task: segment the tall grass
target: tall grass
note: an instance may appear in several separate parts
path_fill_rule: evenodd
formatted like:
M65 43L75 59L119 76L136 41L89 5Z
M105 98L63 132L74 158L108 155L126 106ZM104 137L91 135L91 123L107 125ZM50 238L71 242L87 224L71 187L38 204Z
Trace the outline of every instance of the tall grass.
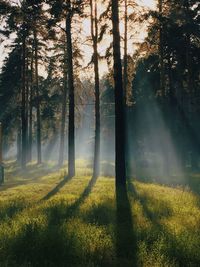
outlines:
M84 176L84 164L80 163L80 171L76 177L63 183L64 169L60 171L44 172L41 167L33 172L33 167L31 167L21 179L15 168L8 169L7 178L12 176L12 184L7 180L5 186L1 188L0 207L0 266L18 267L39 266L46 267L75 266L112 266L199 266L200 262L200 197L196 194L181 187L174 188L151 183L144 183L133 180L129 181L127 185L128 191L115 196L114 178L101 177L96 181L91 182L90 176ZM21 183L25 179L27 183ZM55 187L59 188L55 191Z

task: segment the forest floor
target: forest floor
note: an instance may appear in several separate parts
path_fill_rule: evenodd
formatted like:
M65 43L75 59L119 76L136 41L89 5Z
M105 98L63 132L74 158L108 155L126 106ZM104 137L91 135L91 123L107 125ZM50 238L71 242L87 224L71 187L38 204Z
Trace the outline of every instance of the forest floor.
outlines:
M62 179L66 175L64 169L59 170L51 163L38 166L32 164L28 166L26 172L22 172L16 164L12 162L6 163L6 173L5 184L0 187L0 267L6 267L31 266L52 267L71 266L76 267L119 266L123 267L134 266L182 266L200 266L200 196L187 187L176 186L172 187L155 183L140 182L131 178L127 183L127 192L115 192L115 185L114 178L101 177L95 181L91 179L91 171L84 161L78 161L77 176L72 179ZM195 184L198 178L200 186L200 176L194 176Z

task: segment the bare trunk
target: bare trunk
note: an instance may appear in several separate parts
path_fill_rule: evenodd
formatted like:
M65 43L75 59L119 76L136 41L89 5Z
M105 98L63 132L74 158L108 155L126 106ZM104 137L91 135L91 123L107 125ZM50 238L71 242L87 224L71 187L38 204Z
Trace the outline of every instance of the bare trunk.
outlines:
M26 145L26 160L28 164L29 160L29 68L28 51L28 47L26 50L26 65L25 63L26 70L26 74L25 72L26 78L26 121L27 125L26 140L27 144Z
M22 138L21 131L21 127L19 127L17 134L17 162L20 163L22 159Z
M68 141L68 174L69 178L73 177L75 174L75 116L74 118L75 113L74 90L74 84L73 63L73 56L71 34L71 20L72 18L70 12L67 14L66 21L66 25L67 45L67 64L68 78L69 98L69 120Z
M22 148L21 165L22 169L24 169L26 168L26 164L27 142L27 130L26 111L26 83L25 79L26 65L26 54L25 56L26 50L26 42L25 37L23 37L22 46L22 87L21 94L22 98L21 107L21 118L22 136Z
M29 160L32 161L32 133L33 119L32 112L33 108L32 104L33 94L33 70L34 72L33 63L34 63L33 60L33 55L32 53L31 64L31 80L30 89L29 106Z
M3 160L2 153L2 148L3 150L2 145L3 145L2 142L3 144L2 139L3 138L2 135L3 135L2 130L2 124L0 121L0 165L1 165Z
M95 83L95 138L94 151L93 172L93 178L97 178L99 176L100 170L100 104L99 93L100 89L99 82L99 72L98 51L98 32L97 11L97 4L96 0L95 1L94 12L94 16L93 13L93 0L90 0L91 14L91 34L93 43L94 59L94 63Z
M60 141L59 158L58 165L61 166L63 165L64 157L65 138L65 130L66 118L66 114L67 96L67 78L66 69L64 69L64 84L62 99L63 100L62 105L61 123L60 137ZM66 63L67 59L65 54L65 63ZM66 64L65 65L64 63L64 68L66 67ZM66 54L66 52L64 49L64 53Z
M163 25L162 21L160 21L159 38L159 57L160 73L160 89L162 97L166 96L165 95L165 91L164 78L164 64L163 57L164 59L163 46ZM164 0L159 0L159 13L161 20L162 18L163 7L163 3L162 1Z
M40 109L39 91L38 70L38 46L37 33L35 29L34 33L35 49L35 78L36 96L36 104L37 128L37 163L40 164L42 163L41 146L41 126Z
M116 145L115 150L116 150L115 154L116 182L116 186L125 186L126 182L126 178L125 155L125 123L123 93L122 69L121 61L120 46L119 21L119 13L118 0L112 0L112 13L113 35L113 43L114 65L114 72L115 94L115 141Z
M127 50L127 30L128 24L127 9L128 9L127 0L125 0L125 8L124 25L124 75L123 80L124 92L124 100L126 105L127 101L127 87L128 75L127 71L128 67L128 63Z

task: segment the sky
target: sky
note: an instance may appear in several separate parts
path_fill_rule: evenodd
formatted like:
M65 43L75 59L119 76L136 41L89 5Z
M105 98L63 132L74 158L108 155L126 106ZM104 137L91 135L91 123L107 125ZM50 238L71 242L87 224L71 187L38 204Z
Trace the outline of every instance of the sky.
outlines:
M9 50L9 45L10 45L12 41L11 40L15 38L15 35L11 35L9 40L7 40L2 42L2 39L0 37L0 69L1 69L3 62L3 61L7 55ZM146 29L145 25L141 26L142 25L138 25L134 38L135 38L135 40L142 40L145 38L146 34ZM156 8L157 2L156 0L137 0L137 3L141 6L143 6L147 8L154 9ZM99 46L99 52L102 56L106 49L106 48L109 44L111 41L111 36L106 36L104 39L103 43ZM86 45L85 46L83 50L84 50L85 58L84 60L86 64L90 61L90 59L92 51L90 47ZM89 20L85 20L83 24L85 34L90 36L90 27ZM129 40L128 49L130 54L132 54L134 50L133 39L132 40L130 36ZM101 76L108 70L105 66L105 62L101 62L99 68L100 66L100 72ZM100 1L99 0L98 12L100 13L102 12L104 8L100 3ZM121 34L123 34L124 28L123 22L120 23L120 28ZM44 72L43 71L42 68L40 71Z

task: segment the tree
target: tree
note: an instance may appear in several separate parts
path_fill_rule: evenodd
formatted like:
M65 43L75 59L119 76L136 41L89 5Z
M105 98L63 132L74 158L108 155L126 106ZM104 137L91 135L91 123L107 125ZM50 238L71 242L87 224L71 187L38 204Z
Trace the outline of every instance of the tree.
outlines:
M72 38L71 31L72 15L73 17L71 2L70 0L68 3L68 8L66 18L66 27L67 47L67 62L68 78L69 98L69 118L68 139L68 174L69 178L73 177L75 174L75 111L74 90L74 82L73 61L73 57Z
M119 13L118 0L112 0L112 14L113 36L113 47L114 69L114 79L115 87L114 85L115 93L115 133L116 143L115 152L116 184L118 186L125 186L126 182L126 177L125 154L125 136L124 103L123 91L122 70L121 60L120 45L119 20Z
M64 46L63 48L64 52L63 59L64 57L63 72L63 85L62 106L61 123L60 140L59 160L58 162L59 166L62 166L64 159L64 155L65 133L66 115L67 107L66 109L67 103L67 69L66 65L67 61L66 52L66 42L64 42Z
M91 34L93 46L93 61L94 65L95 85L95 139L94 152L93 173L93 177L96 178L99 176L100 168L100 102L99 93L100 89L99 80L99 72L98 51L98 28L97 7L97 1L90 0L90 6L91 12L90 16L91 22Z
M66 2L64 1L59 1L49 0L48 2L50 6L50 12L52 16L50 23L52 26L60 28L65 32L66 36L66 53L67 63L66 61L67 75L68 96L69 102L69 115L68 120L69 118L68 129L68 177L73 177L75 174L75 101L74 78L74 60L73 56L74 48L72 45L72 40L73 36L72 31L73 18L75 15L80 16L83 9L83 0L70 0ZM62 21L65 20L65 30L59 25L57 23Z

